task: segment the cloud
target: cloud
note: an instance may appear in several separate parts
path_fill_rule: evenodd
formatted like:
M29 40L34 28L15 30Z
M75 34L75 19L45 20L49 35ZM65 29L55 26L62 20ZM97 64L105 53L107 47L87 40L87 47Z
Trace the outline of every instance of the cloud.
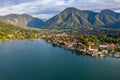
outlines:
M0 6L0 15L15 14L21 14L25 13L38 17L43 18L47 18L47 19L57 14L61 11L68 7L75 7L79 9L80 9L84 10L82 9L88 10L99 11L103 9L112 9L112 10L120 12L120 0L8 0L10 1L6 0L2 0L2 1L0 0L0 2L2 2Z

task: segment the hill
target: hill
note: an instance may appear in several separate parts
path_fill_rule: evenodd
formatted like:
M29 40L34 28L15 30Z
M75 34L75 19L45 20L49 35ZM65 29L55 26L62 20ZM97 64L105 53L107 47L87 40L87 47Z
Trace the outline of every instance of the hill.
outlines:
M39 37L38 34L38 30L27 29L14 26L15 25L8 24L1 22L0 23L0 42L3 41L10 40L14 40L18 39L16 40L21 39L34 39L38 37Z
M109 27L112 28L120 28L120 26L117 25L119 22L120 24L120 14L107 9L105 10L100 11L102 12L95 12L87 10L81 10L71 7L73 8L68 8L63 11L57 15L53 17L46 22L47 26L49 26L51 28L71 28L75 29L76 27L76 29L85 28L108 28L108 25L114 24L114 26ZM114 23L118 23L116 24Z
M40 19L33 17L27 14L20 14L22 15L16 14L11 14L4 16L0 16L0 21L4 22L5 23L14 25L20 27L35 27L33 28L41 27L41 24L43 27L44 23L41 19Z

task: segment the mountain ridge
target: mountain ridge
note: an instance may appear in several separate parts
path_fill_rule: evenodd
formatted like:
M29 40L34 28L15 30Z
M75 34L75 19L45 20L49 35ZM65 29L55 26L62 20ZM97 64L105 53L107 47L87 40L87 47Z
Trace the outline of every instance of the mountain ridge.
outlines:
M53 27L53 26L55 27L68 28L75 27L79 29L80 28L87 28L94 27L92 28L97 27L104 27L109 24L113 23L118 22L120 21L120 14L108 9L103 10L100 12L96 12L88 10L81 10L74 8L68 8L62 11L62 12L48 20L47 22L48 26Z
M57 28L62 29L60 28L69 29L74 29L89 28L87 29L92 28L120 28L120 26L117 24L120 24L120 13L115 12L109 9L105 9L100 11L101 12L96 12L88 10L80 10L76 8L72 7L68 7L70 8L67 8L60 12L60 13L45 21L41 20L43 19L37 18L36 18L28 14L11 14L4 16L0 16L0 21L7 23L13 24L13 25L21 27L21 26L23 27L27 27L42 28L40 27L45 28L53 28L51 29Z
M5 16L0 16L0 21L4 22L5 23L11 24L15 26L18 26L18 27L35 27L36 29L39 26L39 27L42 27L40 26L41 24L44 24L44 22L41 19L36 18L28 14L9 14ZM36 24L30 22L34 20L37 20L37 21L39 20L39 24L36 25ZM39 25L40 24L40 25Z

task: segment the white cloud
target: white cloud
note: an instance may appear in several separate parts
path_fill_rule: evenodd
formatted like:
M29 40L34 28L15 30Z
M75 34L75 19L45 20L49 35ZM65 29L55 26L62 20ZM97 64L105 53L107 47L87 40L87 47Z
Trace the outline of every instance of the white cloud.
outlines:
M120 0L115 0L115 2L120 2Z
M54 16L55 15L57 14L36 14L38 15L33 15L34 17L38 17L42 19L48 19Z
M27 0L26 2L18 4L10 5L7 4L6 6L0 7L0 15L15 14L20 14L25 13L30 14L37 17L43 18L47 18L47 19L53 16L58 13L64 9L68 7L75 7L79 9L92 10L98 11L104 9L111 9L116 11L120 11L120 0L86 0L88 1L82 0L66 0L68 1L62 0Z

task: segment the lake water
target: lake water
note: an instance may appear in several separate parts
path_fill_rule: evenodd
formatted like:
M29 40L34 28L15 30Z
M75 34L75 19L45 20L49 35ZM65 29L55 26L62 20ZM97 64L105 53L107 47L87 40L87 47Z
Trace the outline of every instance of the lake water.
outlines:
M0 80L120 80L120 59L118 58L119 59L109 57L105 58L93 57L80 55L76 55L76 54L66 50L62 48L57 47L53 47L52 45L47 43L40 39L33 41L26 40L16 41L11 41L3 43L0 43Z

